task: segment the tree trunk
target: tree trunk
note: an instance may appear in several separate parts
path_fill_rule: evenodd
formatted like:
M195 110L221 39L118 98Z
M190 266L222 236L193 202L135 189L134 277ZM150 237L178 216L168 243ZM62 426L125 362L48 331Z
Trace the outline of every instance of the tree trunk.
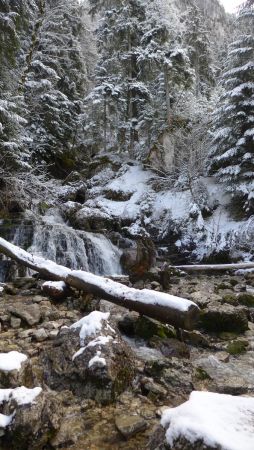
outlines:
M215 271L222 271L233 270L250 269L254 269L254 262L250 262L248 263L228 264L218 264L194 265L190 265L174 266L175 268L188 272Z
M62 280L70 286L86 292L94 294L113 303L131 310L177 327L189 330L193 328L199 316L199 309L196 304L186 299L155 291L151 291L147 289L141 290L130 288L119 283L106 278L100 277L90 273L82 271L73 271L41 257L34 256L14 245L0 238L0 252L26 266L38 272L45 277L52 280Z

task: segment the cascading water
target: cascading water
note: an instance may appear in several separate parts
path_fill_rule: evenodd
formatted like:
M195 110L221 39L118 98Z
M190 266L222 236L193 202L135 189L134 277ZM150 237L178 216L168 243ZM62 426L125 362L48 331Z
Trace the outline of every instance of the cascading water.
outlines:
M118 275L122 274L120 262L121 252L117 247L113 245L111 241L102 235L73 229L64 222L57 209L51 208L45 215L42 221L35 226L32 244L28 250L29 252L46 257L60 264L73 269L81 269L92 272L99 275Z
M122 271L120 262L121 252L111 241L101 234L92 233L73 229L65 223L58 210L54 208L50 208L44 216L35 222L33 229L32 244L30 239L30 245L27 245L26 232L26 227L22 226L18 227L12 241L15 244L27 249L28 252L47 258L67 267L74 269L80 269L91 272L98 275L121 275ZM4 272L1 276L1 264L0 266L0 281L4 281Z

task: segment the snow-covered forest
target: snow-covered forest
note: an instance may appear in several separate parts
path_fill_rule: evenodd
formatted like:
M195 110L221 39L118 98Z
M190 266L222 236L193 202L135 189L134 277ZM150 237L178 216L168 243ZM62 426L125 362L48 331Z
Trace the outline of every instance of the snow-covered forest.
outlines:
M248 414L254 414L253 344L254 340L254 0L244 0L234 14L227 13L219 0L0 0L0 337L0 449L38 450L65 449L118 450L198 449L252 450L254 429L247 422ZM206 404L211 407L205 421ZM194 323L198 309L201 317Z

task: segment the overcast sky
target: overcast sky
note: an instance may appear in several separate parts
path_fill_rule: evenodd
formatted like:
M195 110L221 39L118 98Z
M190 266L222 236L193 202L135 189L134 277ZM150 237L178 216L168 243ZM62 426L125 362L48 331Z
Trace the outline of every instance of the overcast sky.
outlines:
M239 6L242 2L243 4L243 0L220 0L220 1L224 6L227 12L235 12L237 6Z

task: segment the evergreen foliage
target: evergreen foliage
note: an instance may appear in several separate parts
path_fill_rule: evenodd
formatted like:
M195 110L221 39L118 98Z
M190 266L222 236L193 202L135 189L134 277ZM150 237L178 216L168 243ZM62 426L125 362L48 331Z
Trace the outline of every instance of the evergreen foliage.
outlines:
M141 157L148 152L152 142L157 140L162 130L168 127L168 121L171 115L172 105L177 92L190 81L189 61L186 53L181 45L181 39L173 40L166 23L160 20L153 10L157 2L153 1L149 8L143 0L101 2L91 0L91 13L100 13L99 27L97 31L99 56L96 72L96 86L87 98L88 117L86 130L90 138L88 142L97 148L106 150L113 149L119 152L126 151L132 156Z
M241 31L234 42L230 45L229 50L226 70L223 74L222 79L222 83L224 91L220 99L220 102L214 118L214 126L211 159L210 172L215 173L219 180L224 183L229 191L236 197L245 201L245 207L249 212L253 211L254 191L254 14L253 5L249 4L240 10L238 17L238 25Z

